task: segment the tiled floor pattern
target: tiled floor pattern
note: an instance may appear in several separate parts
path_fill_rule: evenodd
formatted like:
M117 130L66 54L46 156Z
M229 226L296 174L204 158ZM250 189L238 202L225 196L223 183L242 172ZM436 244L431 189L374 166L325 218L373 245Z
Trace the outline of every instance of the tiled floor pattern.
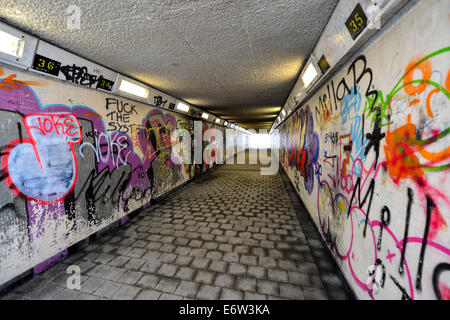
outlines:
M304 210L297 203L284 174L261 176L257 165L223 165L161 199L149 209L141 212L122 227L100 237L62 262L43 273L11 289L2 299L335 299L345 299L349 297L341 280L337 275L333 262L322 245ZM81 270L81 288L77 290L68 289L66 284L69 276L66 271L69 265L78 265Z

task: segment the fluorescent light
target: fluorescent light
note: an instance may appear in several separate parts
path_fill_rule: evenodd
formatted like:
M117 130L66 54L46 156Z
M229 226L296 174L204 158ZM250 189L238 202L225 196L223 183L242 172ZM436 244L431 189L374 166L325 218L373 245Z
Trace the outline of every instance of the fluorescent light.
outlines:
M127 93L141 97L145 99L148 96L149 90L145 88L125 80L122 80L120 85L119 90Z
M203 120L204 119L208 119L209 117L209 115L208 114L204 112L202 115Z
M305 88L307 88L315 78L318 74L315 68L311 62L310 62L307 67L303 75L302 76L302 80Z
M228 124L228 122L226 120L224 123L224 126L227 126Z
M6 32L0 30L0 52L10 55L11 55L17 58L21 58L23 53L25 42L25 41L10 34Z
M179 110L186 112L188 112L190 107L188 105L181 102L178 102L176 108Z
M282 112L283 118L286 114L286 111L284 110L282 110Z
M218 123L220 123L220 119L218 117L215 122Z

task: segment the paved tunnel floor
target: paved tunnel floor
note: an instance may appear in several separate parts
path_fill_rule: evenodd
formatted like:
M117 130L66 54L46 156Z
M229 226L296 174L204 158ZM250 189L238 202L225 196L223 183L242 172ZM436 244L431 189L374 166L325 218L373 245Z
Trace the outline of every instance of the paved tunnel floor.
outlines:
M349 294L337 274L331 259L319 240L306 215L299 206L285 176L281 172L272 176L261 176L257 165L223 165L165 197L149 209L142 211L122 227L98 238L86 247L40 275L12 289L2 299L263 299L349 299ZM78 265L81 269L81 290L71 290L66 287L68 275L66 271L69 265Z

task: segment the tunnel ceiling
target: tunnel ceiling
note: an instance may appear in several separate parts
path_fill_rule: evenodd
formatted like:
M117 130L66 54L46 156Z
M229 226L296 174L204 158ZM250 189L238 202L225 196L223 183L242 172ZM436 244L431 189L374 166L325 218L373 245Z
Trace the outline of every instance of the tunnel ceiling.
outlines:
M1 19L56 45L120 72L145 82L156 88L208 111L222 118L247 128L269 128L286 100L297 78L301 67L312 51L336 5L338 0L282 0L229 0L160 0L142 1L132 0L110 1L75 0L69 1L43 0L0 0L0 15ZM81 30L71 30L67 28L67 7L74 4L81 8Z

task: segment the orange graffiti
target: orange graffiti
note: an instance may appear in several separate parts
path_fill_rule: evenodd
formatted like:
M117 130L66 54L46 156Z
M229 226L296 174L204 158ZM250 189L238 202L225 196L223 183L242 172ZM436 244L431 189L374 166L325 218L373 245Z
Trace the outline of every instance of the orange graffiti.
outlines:
M391 179L395 184L399 184L401 180L408 179L415 183L422 195L430 199L436 204L439 198L450 204L446 196L427 182L425 176L425 171L444 171L450 169L450 147L444 143L441 151L434 145L430 148L434 151L429 151L428 146L446 137L450 132L450 127L441 131L436 129L430 130L431 136L425 139L419 138L423 135L411 121L411 113L407 114L407 123L393 131L388 128L385 139L386 144L384 148L386 160L383 164L387 169ZM432 65L429 60L430 56L416 58L409 63L402 81L404 91L413 99L409 102L409 107L421 102L417 95L422 94L429 85L433 86L426 96L425 105L427 116L432 119L434 115L431 105L431 100L434 94L441 93L450 98L448 91L450 87L450 72L447 72L444 88L431 80ZM439 231L447 229L447 224L437 206L434 206L431 213L430 228L428 236L433 239ZM422 79L418 80L413 79L416 70L422 73ZM423 197L423 204L426 198Z
M416 64L424 57L420 56L410 62L406 69L407 71L403 79L404 89L407 94L411 96L416 95L414 94L419 94L424 91L428 84L426 81L430 79L432 71L432 66L430 61L426 60L421 63L417 65ZM413 81L414 71L419 69L423 74L422 80L419 84L415 85L411 83Z
M343 162L342 167L343 176L346 176L347 174L347 170L346 172L347 166L350 162L350 153L352 153L348 150L351 150L353 143L349 133L345 135L341 135L340 138L340 143L343 147L344 149L344 153L346 153L346 157ZM342 138L348 138L349 140L350 141L346 144L342 144ZM341 158L342 160L342 156L341 154Z
M420 103L420 99L416 99L412 100L409 104L409 108L415 104L418 103ZM411 114L408 114L407 117L407 123L411 123Z
M449 92L450 90L450 70L447 74L446 82L445 83L445 87Z
M90 113L86 113L83 115L87 117L91 116L95 117L102 118L101 115L98 114L93 112L88 112Z
M431 97L434 93L440 92L440 89L438 88L434 88L428 95L426 101L426 106L427 112L429 117L434 117L434 115L431 109L430 103Z
M439 152L430 152L424 148L425 146L440 139L449 133L449 129L437 134L431 138L421 141L416 138L416 125L409 123L391 132L389 130L386 135L386 144L384 148L386 157L385 165L387 166L390 177L397 184L403 179L411 179L425 194L429 195L435 192L427 184L424 175L424 170L444 170L448 168L448 164L441 166L437 165L433 165L450 158L450 146ZM447 224L436 206L432 213L429 237L434 238L439 230L446 230ZM418 153L430 163L422 164L416 154Z
M414 99L416 100L412 100L409 104L409 108L410 107L415 104L418 103L420 103L420 99Z
M1 80L0 81L0 89L8 90L12 90L15 88L19 88L24 85L35 86L39 86L43 85L40 82L36 81L26 81L16 80L17 75L16 74L12 74L7 77ZM1 77L4 73L2 68L0 68L0 75Z
M393 181L398 184L400 180L409 178L415 181L418 177L422 178L424 174L424 170L433 170L437 171L448 167L447 163L441 167L433 165L450 158L450 147L438 152L430 152L424 147L440 139L449 133L448 129L441 132L434 132L432 138L420 141L416 136L416 126L411 123L411 114L407 114L407 124L399 128L392 132L388 129L386 136L386 146L384 147L386 156L386 164ZM423 56L418 56L408 64L403 80L404 88L405 92L410 96L414 96L421 93L427 88L432 72L432 63L428 60L423 60ZM431 109L431 99L434 94L440 92L441 88L435 88L428 93L426 100L426 108L428 117L434 117L434 113ZM414 70L419 70L422 74L422 78L420 82L414 86L413 82ZM425 159L430 163L422 164L416 154L418 153ZM448 72L445 86L450 88L450 72ZM410 107L417 103L420 103L420 99L413 99L409 104Z
M439 152L430 152L424 148L429 143L420 142L416 137L416 125L409 123L391 132L389 130L386 135L386 144L384 148L386 157L386 163L390 176L397 185L400 181L400 180L409 178L414 180L419 177L423 177L424 173L424 168L430 168L429 164L422 164L416 155L418 153L433 164L439 162L444 161L450 158L450 146ZM431 142L436 141L439 135L438 135L428 140Z
M415 139L416 126L413 124L406 124L404 126L386 134L386 143L385 147L386 163L388 167L388 171L394 182L398 184L401 179L420 177L422 177L424 173L420 165L420 161L415 154L416 152L415 144L410 144L410 140L414 141Z

